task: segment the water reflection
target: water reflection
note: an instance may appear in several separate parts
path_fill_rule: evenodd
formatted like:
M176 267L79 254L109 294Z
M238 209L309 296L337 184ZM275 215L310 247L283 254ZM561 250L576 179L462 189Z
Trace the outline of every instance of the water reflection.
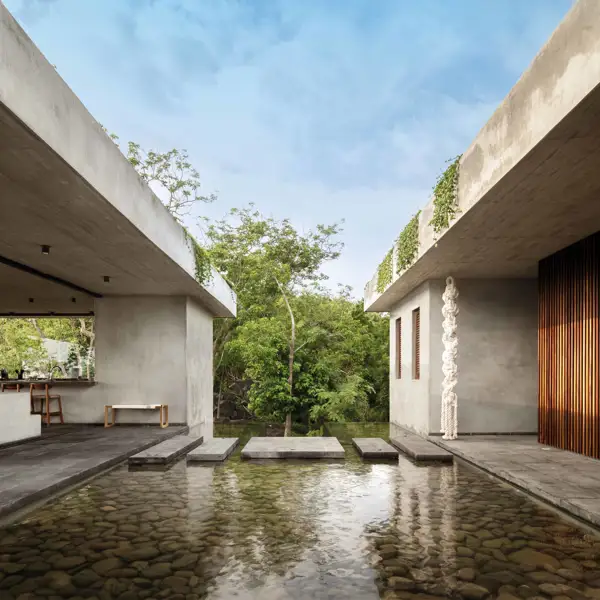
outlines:
M239 452L223 466L188 466L182 461L166 472L115 470L37 510L26 519L0 531L0 599L86 598L134 600L144 598L218 599L375 598L440 598L448 596L470 598L600 598L600 539L473 469L457 465L418 466L402 457L397 463L362 463L350 445L351 436L387 435L387 426L369 424L368 431L358 427L334 428L348 454L344 462L241 462ZM220 433L231 436L231 428Z

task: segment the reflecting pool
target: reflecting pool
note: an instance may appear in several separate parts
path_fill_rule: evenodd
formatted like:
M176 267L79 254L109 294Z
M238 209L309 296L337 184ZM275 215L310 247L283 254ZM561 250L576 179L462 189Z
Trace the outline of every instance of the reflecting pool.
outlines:
M344 445L348 458L333 462L284 461L242 462L238 451L226 464L217 466L187 465L181 461L167 471L130 471L123 465L30 513L26 518L0 531L0 600L50 598L144 599L251 599L278 600L302 598L374 599L379 598L555 598L600 598L600 538L503 484L463 464L418 466L407 459L375 463L361 461L350 445L351 436L387 436L387 424L352 424L328 428ZM265 433L262 427L219 426L217 434L244 438Z

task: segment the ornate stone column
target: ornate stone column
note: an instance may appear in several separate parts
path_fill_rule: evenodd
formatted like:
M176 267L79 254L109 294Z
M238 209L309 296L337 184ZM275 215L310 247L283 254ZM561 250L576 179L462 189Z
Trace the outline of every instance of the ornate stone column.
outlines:
M457 358L458 352L457 321L458 307L456 302L459 294L453 278L447 277L445 290L443 296L444 304L442 311L444 318L443 325L443 335L442 339L444 346L442 358L442 369L444 376L442 387L441 428L443 439L452 440L457 438L457 395L454 391L457 381Z

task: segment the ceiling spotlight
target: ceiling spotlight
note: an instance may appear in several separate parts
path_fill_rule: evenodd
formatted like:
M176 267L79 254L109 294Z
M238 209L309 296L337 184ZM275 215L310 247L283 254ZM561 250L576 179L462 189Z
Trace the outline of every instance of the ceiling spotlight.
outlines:
M42 254L47 255L49 255L50 251L50 246L48 245L43 245L42 244L41 249Z
M34 298L29 298L29 303L34 303Z
M76 303L76 298L74 297L72 297L71 300L72 303Z
M105 276L107 275L103 276L103 281L106 283L110 283L110 276Z

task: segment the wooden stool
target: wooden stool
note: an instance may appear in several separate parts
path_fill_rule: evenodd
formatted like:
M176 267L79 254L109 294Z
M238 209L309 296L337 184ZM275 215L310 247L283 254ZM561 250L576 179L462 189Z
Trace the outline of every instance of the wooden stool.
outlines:
M30 384L30 394L31 414L40 414L43 422L45 418L46 425L51 425L51 417L58 416L61 424L64 424L61 396L57 394L52 395L49 393L50 385L46 383L44 384ZM57 410L53 412L50 411L51 401L57 402ZM34 394L34 390L41 390L42 388L45 392L44 395L38 394ZM36 401L40 402L39 412L35 406Z
M1 387L1 391L3 392L7 389L9 390L14 389L18 392L20 392L21 383L2 383Z

